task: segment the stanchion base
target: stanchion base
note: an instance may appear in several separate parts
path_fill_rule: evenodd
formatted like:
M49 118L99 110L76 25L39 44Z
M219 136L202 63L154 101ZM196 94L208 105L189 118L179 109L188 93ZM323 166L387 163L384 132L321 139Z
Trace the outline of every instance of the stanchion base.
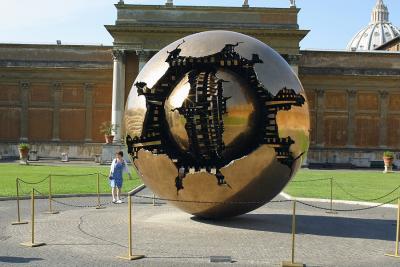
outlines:
M12 225L17 225L28 224L28 222L22 221L18 222L14 222L10 224Z
M134 260L136 260L141 259L145 257L144 255L131 255L129 256L117 256L117 258L131 261Z
M282 263L282 267L303 267L306 266L302 263L297 263L289 261L283 261Z
M383 255L390 257L400 258L400 255L398 254L391 254L387 253Z
M21 245L29 247L37 247L47 245L44 243L35 243L28 242L24 243L21 243Z
M325 213L330 214L338 214L338 212L334 211L328 211Z
M97 206L99 207L95 207L95 209L105 209L107 207L103 206Z
M44 214L58 214L61 212L57 211L48 211L44 212Z

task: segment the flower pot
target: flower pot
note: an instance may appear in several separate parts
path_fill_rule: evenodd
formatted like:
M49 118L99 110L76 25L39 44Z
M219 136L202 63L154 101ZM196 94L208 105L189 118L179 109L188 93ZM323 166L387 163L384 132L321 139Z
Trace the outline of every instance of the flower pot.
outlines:
M385 167L384 173L392 172L393 160L395 159L392 157L383 157L383 159Z
M19 149L19 153L21 161L23 159L27 159L28 157L29 149Z
M114 135L105 135L106 144L108 144L113 143L114 137Z
M19 147L20 163L22 165L28 165L28 157L29 149L20 149Z

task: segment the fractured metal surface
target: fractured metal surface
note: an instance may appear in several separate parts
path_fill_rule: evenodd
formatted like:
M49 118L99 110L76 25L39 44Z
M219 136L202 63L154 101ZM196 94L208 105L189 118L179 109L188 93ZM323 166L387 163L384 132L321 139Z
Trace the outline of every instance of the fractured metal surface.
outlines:
M303 88L288 64L273 50L256 39L238 33L222 31L213 31L191 35L168 46L153 57L138 76L129 95L125 112L125 122L128 150L145 184L161 197L178 200L172 203L187 212L200 216L216 218L239 215L257 208L270 200L280 192L299 168L309 145L309 120L308 107ZM250 202L245 204L236 202Z

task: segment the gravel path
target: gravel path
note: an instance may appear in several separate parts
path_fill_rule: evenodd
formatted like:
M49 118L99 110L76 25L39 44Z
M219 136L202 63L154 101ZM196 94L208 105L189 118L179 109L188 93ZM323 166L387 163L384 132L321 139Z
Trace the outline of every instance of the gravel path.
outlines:
M48 243L46 246L35 248L22 247L19 243L28 241L30 237L30 225L11 226L11 222L15 220L15 201L0 201L0 266L132 266L223 266L227 265L240 266L280 266L282 261L290 259L291 229L291 203L271 203L243 216L221 221L200 220L178 210L169 204L163 203L153 207L150 200L134 199L133 214L133 243L134 253L145 254L146 258L133 262L127 262L114 257L127 254L127 204L109 205L106 209L78 208L54 204L55 209L61 210L60 214L54 215L43 214L47 207L46 200L37 200L36 241ZM334 215L298 204L298 233L296 237L296 260L312 266L400 266L400 260L383 256L386 252L394 250L396 209L378 208L366 211L342 213ZM95 199L86 197L79 198L57 199L63 202L76 205L86 205L95 204ZM209 256L231 256L235 263L229 264L210 263ZM23 219L29 219L29 201L21 201ZM343 205L336 206L342 209L356 208L359 206ZM152 195L150 191L144 190L139 195ZM315 204L328 207L326 203ZM105 203L109 198L102 198Z

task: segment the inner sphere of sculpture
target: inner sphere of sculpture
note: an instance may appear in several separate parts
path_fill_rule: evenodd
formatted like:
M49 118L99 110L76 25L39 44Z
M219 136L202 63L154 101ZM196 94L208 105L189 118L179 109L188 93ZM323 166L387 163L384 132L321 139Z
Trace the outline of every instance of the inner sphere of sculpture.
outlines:
M308 106L303 88L296 75L282 57L267 45L256 39L239 33L224 31L209 31L188 36L169 45L160 51L150 60L139 74L128 97L125 113L125 127L128 150L143 181L155 194L188 213L205 218L221 218L239 215L260 207L278 195L300 167L309 146L309 123Z

